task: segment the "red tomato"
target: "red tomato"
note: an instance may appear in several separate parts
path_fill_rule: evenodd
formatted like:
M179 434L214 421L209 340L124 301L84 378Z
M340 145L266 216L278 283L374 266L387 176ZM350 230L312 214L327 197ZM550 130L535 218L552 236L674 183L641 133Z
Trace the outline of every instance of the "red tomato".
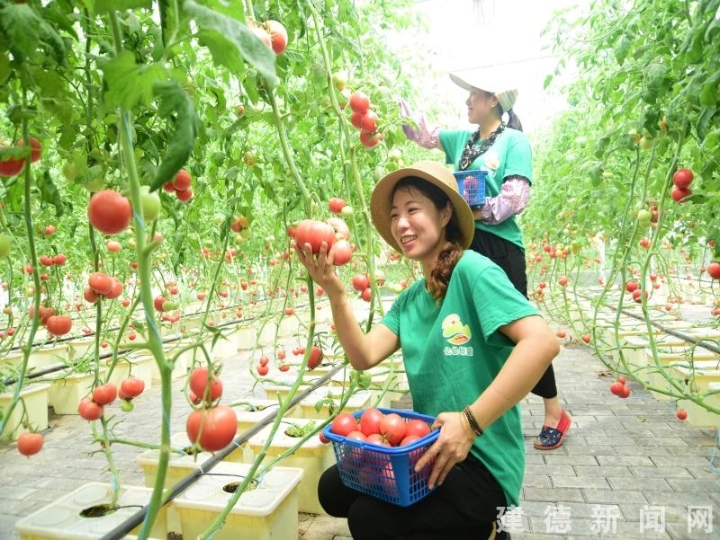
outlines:
M368 110L370 106L370 99L367 95L362 92L356 92L351 95L349 102L352 111L361 114L365 114Z
M392 446L390 444L383 435L379 433L375 433L368 436L367 441L368 443L375 444L381 446L388 447Z
M104 411L103 406L96 403L89 398L84 398L80 403L78 407L78 412L80 416L84 419L89 421L93 421L98 419L103 416Z
M221 397L223 388L222 383L213 372L208 379L209 371L207 367L199 367L194 369L190 376L189 383L190 388L193 393L198 396L209 396L209 401L214 402Z
M98 299L99 298L98 294L89 287L84 290L83 295L85 300L90 303L95 303Z
M321 349L317 346L313 346L310 352L309 358L307 366L308 370L312 370L318 366L321 362L323 358L323 353Z
M693 181L694 177L693 172L686 168L682 168L677 170L674 174L672 179L674 186L680 189L687 189Z
M126 379L121 382L120 390L124 395L126 399L130 399L134 398L138 396L143 392L145 388L145 384L143 380L132 377Z
M108 299L115 299L119 297L122 293L123 289L122 283L118 279L114 277L110 279L112 284L110 292L106 293L105 296Z
M88 217L91 224L98 230L106 234L117 234L127 229L130 224L132 217L132 208L129 200L116 191L110 190L104 190L95 193L92 197L88 206Z
M626 291L630 293L631 293L638 289L639 288L639 284L637 282L633 281L629 281L626 285Z
M160 312L164 311L163 306L165 304L166 300L163 296L158 296L154 298L154 306L156 310Z
M39 453L43 446L44 440L43 435L39 433L24 432L18 437L17 444L18 451L23 455L30 456Z
M237 417L234 411L229 406L219 405L209 409L195 410L189 414L186 424L186 429L189 439L193 444L198 443L201 448L206 451L218 451L228 446L232 441L237 431Z
M393 446L397 446L405 436L406 432L405 420L396 413L390 413L383 417L380 422L380 432L387 441Z
M353 126L358 129L362 129L362 119L364 115L364 113L353 112L350 117L350 121Z
M113 240L109 240L106 244L106 246L110 252L115 253L119 253L122 249L122 245L118 242Z
M369 133L376 131L377 127L378 115L373 111L369 111L363 115L360 122L361 126L361 129Z
M683 199L691 195L692 195L692 190L688 188L680 188L674 185L671 191L671 196L674 201L679 202Z
M372 298L372 292L370 286L362 291L361 296L362 299L367 302L370 302Z
M263 28L253 27L252 30L255 34L268 48L272 48L272 41L271 37L267 31Z
M367 275L357 274L352 279L352 285L355 290L359 292L363 291L370 286L370 281Z
M178 199L183 202L188 202L193 196L193 192L191 188L181 191L177 191L176 194Z
M360 431L367 436L380 433L380 422L384 416L384 413L378 409L373 407L365 410L361 416L360 421Z
M284 309L284 313L286 316L290 316L294 315L295 312L293 308L292 307L288 307Z
M39 258L39 262L44 266L49 267L54 265L54 262L53 257L51 257L47 255L41 255Z
M89 277L88 284L91 290L97 294L106 295L112 291L113 283L112 279L104 273L100 272L95 272Z
M29 136L29 140L31 148L31 163L35 163L40 159L42 151L42 146L38 139ZM21 139L18 143L18 147L25 147L25 141Z
M23 169L25 159L17 159L9 158L0 162L0 177L7 177L5 178L13 177L19 174Z
M60 254L56 254L53 258L53 263L58 266L62 266L66 263L67 259L66 255L62 254L64 253L58 253Z
M330 198L329 203L329 211L335 214L340 214L342 210L346 205L343 199L339 198Z
M98 386L94 388L92 393L93 397L93 401L98 405L102 406L110 404L117 398L118 391L116 385L113 383L109 382L105 384Z
M368 148L372 148L372 147L376 146L380 139L374 132L369 132L361 129L360 136L360 140L363 145Z
M349 240L350 234L349 228L343 219L335 217L330 217L326 221L333 229L335 233L335 238L338 240L342 239Z
M406 430L406 437L412 435L416 435L420 438L427 436L431 431L430 427L427 422L420 419L411 419L405 424Z
M290 367L290 365L288 364L281 364L278 369L282 372L286 372L289 371Z
M303 220L298 225L296 229L295 236L296 243L300 248L304 248L305 244L310 244L312 253L317 255L320 251L321 245L324 241L330 249L335 240L335 231L329 224L322 222L311 220Z
M265 376L267 375L269 371L269 367L266 365L258 365L256 369L259 375L261 376Z
M405 446L410 444L416 441L421 439L421 437L417 435L413 434L409 435L406 435L399 444L398 446Z
M288 41L288 35L284 25L277 21L273 20L267 20L264 25L271 38L271 47L276 55L282 54L286 48Z
M686 420L688 415L687 411L683 409L681 409L676 412L676 414L677 418L682 421Z
M331 429L332 433L345 437L352 432L357 430L358 426L357 422L353 415L349 413L341 413L336 417L334 418L331 424Z
M185 169L181 169L176 175L172 183L172 186L175 191L184 191L191 187L191 177L189 173Z
M45 323L47 330L52 336L62 336L70 332L72 325L71 317L59 315L54 315L49 317L48 317Z
M339 240L334 244L330 250L333 256L333 264L336 266L343 266L349 262L352 258L353 254L351 245L348 241L343 239L344 240Z
M707 271L709 276L714 279L719 280L720 280L720 262L713 262L708 266Z

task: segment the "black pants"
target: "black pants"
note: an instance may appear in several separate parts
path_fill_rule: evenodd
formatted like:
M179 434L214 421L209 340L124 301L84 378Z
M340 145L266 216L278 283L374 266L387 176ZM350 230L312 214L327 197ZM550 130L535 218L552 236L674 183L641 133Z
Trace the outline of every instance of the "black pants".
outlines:
M353 540L485 540L490 535L493 524L498 519L498 508L505 508L507 504L502 488L483 464L473 456L469 455L466 459L454 467L447 476L444 483L424 498L409 507L401 507L361 493L343 485L336 464L329 468L321 476L318 487L319 501L328 514L335 517L346 517ZM503 533L496 538L507 538Z
M474 236L470 249L487 257L503 269L514 286L520 293L527 297L527 282L525 254L518 246L498 236L476 228ZM533 389L532 393L546 399L557 397L557 390L552 363Z

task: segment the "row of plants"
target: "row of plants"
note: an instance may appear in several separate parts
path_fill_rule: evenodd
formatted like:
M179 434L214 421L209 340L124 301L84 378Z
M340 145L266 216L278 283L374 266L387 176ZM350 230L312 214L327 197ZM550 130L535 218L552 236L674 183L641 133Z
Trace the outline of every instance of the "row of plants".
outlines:
M302 322L297 351L303 350L291 396L300 388L303 373L317 362L318 343L332 350L332 339L315 331L315 301L323 295L296 267L291 244L293 233L313 241L323 225L347 258L346 278L370 307L369 325L382 306L379 297L399 291L416 273L412 267L387 258L370 227L367 197L375 179L413 155L397 148L404 140L396 113L396 96L415 94L405 76L424 63L415 44L401 43L391 50L385 46L386 34L417 26L409 1L356 6L354 2L147 1L18 3L0 0L0 131L1 218L0 255L4 260L1 352L22 351L23 362L3 378L14 398L0 422L1 431L30 376L27 370L31 353L46 342L87 335L96 343L88 356L97 378L81 408L117 479L111 445L112 429L104 410L119 389L123 406L133 400L124 384L114 390L101 366L111 352L110 370L124 350L151 353L160 373L163 413L157 443L161 450L156 484L141 536L147 535L160 510L169 457L172 376L180 351L167 352L167 334L180 333L199 351L192 372L217 373L207 341L222 339L220 325L234 318L238 327L295 317L295 308L309 309L313 316ZM202 428L225 409L210 395L188 400L195 408L188 434L202 445ZM199 314L199 332L187 333L184 323ZM262 377L262 362L250 366L254 377ZM273 429L277 428L290 398L284 401ZM240 487L227 509L243 494ZM389 266L376 270L376 260Z

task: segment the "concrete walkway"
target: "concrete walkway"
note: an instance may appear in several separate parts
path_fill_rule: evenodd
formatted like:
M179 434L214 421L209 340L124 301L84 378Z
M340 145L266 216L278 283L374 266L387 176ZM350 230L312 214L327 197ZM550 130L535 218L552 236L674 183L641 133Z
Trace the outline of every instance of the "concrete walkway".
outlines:
M564 447L544 454L532 448L532 440L541 427L543 413L542 400L532 395L522 404L527 451L527 464L520 511L515 515L512 539L553 540L600 536L619 540L656 539L699 539L720 538L720 476L709 469L709 460L714 452L716 432L697 429L676 419L671 404L660 402L631 382L632 396L624 400L609 393L610 378L603 373L603 366L585 347L565 347L555 363L561 401L573 418L573 425ZM14 444L0 446L0 540L19 538L13 527L16 521L86 483L110 480L104 455L91 446L91 429L79 416L52 416L42 452L29 459L18 454ZM115 429L117 437L156 443L160 424L159 387L153 387L136 400L136 410L127 414L112 406L119 423ZM224 403L254 395L261 398L263 390L251 388L253 380L249 375L250 355L246 353L226 361L222 377L225 386ZM351 538L345 521L301 513L298 538L304 540L346 540ZM123 485L143 485L143 474L134 458L143 450L116 444L114 452ZM183 431L189 408L181 391L183 380L174 381L173 433ZM694 516L688 523L688 511Z

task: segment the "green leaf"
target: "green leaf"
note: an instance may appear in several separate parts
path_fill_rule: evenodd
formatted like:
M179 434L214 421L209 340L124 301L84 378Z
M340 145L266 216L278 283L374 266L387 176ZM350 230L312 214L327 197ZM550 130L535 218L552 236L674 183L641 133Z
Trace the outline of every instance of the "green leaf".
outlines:
M134 55L129 51L124 51L101 68L105 76L105 82L107 89L105 93L105 102L108 108L122 107L129 110L139 103L146 104L151 101L153 93L153 86L166 75L163 66L155 64L148 66L136 64Z
M40 190L41 198L41 202L52 204L55 208L56 217L62 216L64 212L62 201L60 194L52 179L48 170L46 170L43 175L38 177L37 181L38 187Z
M199 128L199 118L195 110L193 101L187 93L180 86L176 80L172 79L167 81L155 83L154 93L160 98L159 115L164 118L170 118L175 115L175 129L165 154L152 182L151 191L159 189L177 173L187 161L194 148Z
M18 52L25 57L29 57L33 55L40 40L42 20L36 14L28 4L8 4L0 10L0 21L2 21L2 26L10 40L10 47L13 54Z
M3 85L9 78L11 71L9 55L4 52L0 52L0 85Z
M97 15L115 11L138 8L152 8L152 0L96 0L93 13Z
M264 45L248 26L236 20L218 13L191 0L186 0L182 6L188 14L193 17L200 30L200 37L204 43L212 43L212 47L208 46L216 62L229 68L237 65L237 53L257 69L269 86L274 86L277 81L275 69L275 56L271 49ZM224 47L219 47L219 43L224 43Z

